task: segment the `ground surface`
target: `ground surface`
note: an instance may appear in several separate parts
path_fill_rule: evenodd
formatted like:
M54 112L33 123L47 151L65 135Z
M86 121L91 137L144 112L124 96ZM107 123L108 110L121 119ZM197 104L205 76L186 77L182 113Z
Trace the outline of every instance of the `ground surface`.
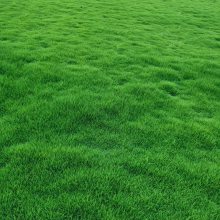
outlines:
M220 219L219 191L220 175L219 161L220 129L220 2L213 0L169 0L83 0L79 1L71 0L0 0L0 7L0 219L58 219L109 219L156 219Z

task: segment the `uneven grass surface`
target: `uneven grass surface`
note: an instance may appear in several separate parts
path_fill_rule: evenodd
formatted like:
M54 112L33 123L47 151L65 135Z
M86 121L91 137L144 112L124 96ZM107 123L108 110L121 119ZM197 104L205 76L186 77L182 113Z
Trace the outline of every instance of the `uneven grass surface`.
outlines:
M79 1L73 0L0 0L0 220L49 219L53 220L72 219L98 220L149 219L196 219L200 220L220 219L219 189L220 177L220 53L220 0L83 0Z

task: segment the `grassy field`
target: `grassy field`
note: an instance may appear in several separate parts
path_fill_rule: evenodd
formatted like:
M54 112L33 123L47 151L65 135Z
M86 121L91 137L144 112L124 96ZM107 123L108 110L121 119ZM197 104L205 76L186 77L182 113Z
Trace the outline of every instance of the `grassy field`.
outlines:
M88 220L122 220L126 219L137 220L185 219L209 220L220 219L220 34L220 0L214 0L83 0L79 1L69 0L0 0L0 220L45 220L83 219Z

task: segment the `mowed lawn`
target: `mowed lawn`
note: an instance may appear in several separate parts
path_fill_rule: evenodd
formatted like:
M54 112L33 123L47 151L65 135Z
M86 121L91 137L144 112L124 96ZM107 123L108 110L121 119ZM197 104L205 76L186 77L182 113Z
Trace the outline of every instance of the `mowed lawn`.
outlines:
M0 220L64 220L68 219L99 220L160 220L164 219L181 220L220 220L220 48L220 0L50 0L0 0Z

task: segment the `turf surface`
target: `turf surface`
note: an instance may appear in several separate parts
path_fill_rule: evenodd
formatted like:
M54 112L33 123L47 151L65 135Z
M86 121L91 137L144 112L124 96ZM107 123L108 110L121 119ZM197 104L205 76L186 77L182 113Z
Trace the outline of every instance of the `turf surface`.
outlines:
M220 58L220 4L219 0L92 0L34 0L0 0L0 220L19 219L23 220L36 219L94 219L119 220L128 219L176 219L220 219L219 189L220 177Z

